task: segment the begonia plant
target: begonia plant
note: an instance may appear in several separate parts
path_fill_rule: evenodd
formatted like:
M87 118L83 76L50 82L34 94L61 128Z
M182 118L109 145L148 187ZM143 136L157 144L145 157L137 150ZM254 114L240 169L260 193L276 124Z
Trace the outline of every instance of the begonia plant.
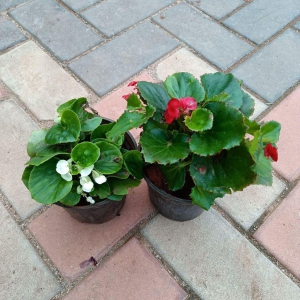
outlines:
M30 159L27 163L22 178L23 182L30 192L33 199L40 203L47 204L59 202L68 206L77 205L81 199L81 205L87 205L99 202L106 198L115 201L119 201L128 193L128 189L139 185L142 178L142 169L143 165L142 156L138 150L125 148L124 143L124 133L132 127L126 125L121 128L116 128L116 122L103 122L102 117L98 116L96 112L89 107L86 98L80 98L71 100L59 106L57 110L58 116L55 120L55 124L49 129L34 131L30 136L27 149Z
M157 165L168 184L168 188L171 192L182 189L189 179L192 183L192 187L186 197L192 199L192 203L197 204L207 211L213 204L216 198L221 197L234 191L240 191L251 184L272 185L271 161L277 161L278 157L276 143L279 137L280 124L274 121L258 123L250 118L254 111L254 101L246 92L241 89L241 83L231 74L218 73L201 75L200 81L188 73L177 73L168 77L162 84L143 81L130 83L136 86L136 92L132 94L123 96L127 101L127 116L140 114L145 116L148 111L147 120L138 124L143 126L143 131L140 138L141 150L146 163Z

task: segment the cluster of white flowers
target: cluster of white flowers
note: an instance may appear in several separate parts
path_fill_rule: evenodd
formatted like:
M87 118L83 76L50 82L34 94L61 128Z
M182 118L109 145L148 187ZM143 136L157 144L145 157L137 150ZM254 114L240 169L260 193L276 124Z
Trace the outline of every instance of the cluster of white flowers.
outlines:
M85 196L87 201L92 204L94 204L95 200L91 197L90 196L86 197L86 195L84 192L88 193L91 192L94 187L94 183L89 176L92 172L92 176L95 182L100 185L101 184L107 181L107 179L104 175L100 174L95 170L94 169L94 165L90 166L80 170L80 186L77 187L77 193L82 195ZM64 180L68 181L72 181L72 176L71 171L72 165L72 161L70 158L68 161L64 160L60 160L57 164L56 166L56 170L61 176Z

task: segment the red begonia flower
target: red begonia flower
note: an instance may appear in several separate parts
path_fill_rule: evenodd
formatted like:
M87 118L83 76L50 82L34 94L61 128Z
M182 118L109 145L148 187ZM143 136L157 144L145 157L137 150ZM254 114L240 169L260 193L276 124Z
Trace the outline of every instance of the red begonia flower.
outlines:
M138 82L136 81L131 81L128 85L128 87L132 86L136 86Z
M195 110L197 107L197 103L195 99L191 97L187 97L185 98L181 98L180 101L182 103L183 109L184 112L188 113L189 110Z
M272 146L271 144L267 144L265 148L264 149L264 155L267 157L271 157L275 163L278 159L278 155L277 148Z
M122 98L126 100L130 97L131 94L126 94L128 95L123 95Z

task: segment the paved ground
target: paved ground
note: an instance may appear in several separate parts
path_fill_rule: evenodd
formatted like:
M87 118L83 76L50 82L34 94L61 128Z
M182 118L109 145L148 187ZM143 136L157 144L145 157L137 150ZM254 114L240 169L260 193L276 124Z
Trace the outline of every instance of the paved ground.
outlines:
M300 152L300 0L126 0L0 0L0 138L1 142L0 181L0 299L10 300L87 299L181 300L186 299L221 300L300 300L300 161L298 157ZM57 206L42 206L34 202L20 180L26 158L26 142L31 131L50 124L49 120L53 119L57 105L74 97L86 96L102 116L117 118L126 104L121 96L130 92L127 83L133 79L158 81L177 71L188 71L196 76L217 70L232 73L243 81L243 88L256 99L255 119L266 120L275 119L283 125L279 144L279 161L274 166L274 182L272 187L251 186L243 191L218 201L214 208L193 221L176 223L157 215L149 200L145 183L130 192L121 216L103 225L87 225L78 223ZM79 264L92 256L99 262L96 267L91 264L82 269ZM132 132L138 140L139 131Z

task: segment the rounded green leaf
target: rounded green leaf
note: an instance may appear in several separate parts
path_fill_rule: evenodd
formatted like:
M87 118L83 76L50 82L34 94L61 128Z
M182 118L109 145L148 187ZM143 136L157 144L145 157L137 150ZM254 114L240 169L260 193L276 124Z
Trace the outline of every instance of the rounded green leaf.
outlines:
M56 172L56 165L59 159L53 158L38 166L35 166L31 172L28 185L32 198L38 202L45 204L51 204L59 201L65 197L71 190L73 183L72 181L69 182L64 180L61 175Z
M94 164L94 168L98 171L103 174L112 174L117 172L122 168L123 162L123 158L122 154L118 148L112 144L107 142L98 142L94 144L100 149L101 153L99 160Z
M98 195L100 199L104 199L108 197L111 193L109 184L106 182L103 183L99 185L100 184L95 184L94 186L94 190L97 195Z
M31 172L32 171L34 166L30 166L32 165L28 166L27 166L24 171L22 175L22 180L24 184L27 188L28 190L29 188L29 180Z
M188 128L193 131L202 131L207 130L212 128L213 120L213 115L209 110L201 108L198 108L192 112L191 116L187 116L185 119L185 123Z
M46 135L48 131L48 129L43 129L41 130L33 131L30 136L28 142L27 148L27 152L30 157L33 157L37 155L37 154L42 148L47 147L47 146L44 141Z
M62 199L59 201L63 204L69 206L75 206L80 201L81 197L81 195L77 193L77 187L79 186L79 182L78 181L74 181L73 184L71 191Z
M88 119L84 121L81 125L81 131L85 132L89 132L94 130L95 129L101 124L102 120L102 118L100 117L93 117L95 118Z
M53 145L61 143L76 142L79 136L81 127L79 119L75 112L74 112L70 110L64 110L62 114L61 120L61 124L57 124L50 128L48 132L45 137L45 142L50 145Z
M281 129L281 125L278 122L274 121L270 121L261 126L262 140L263 142L270 143L275 143L277 142L279 138L279 134Z
M142 152L144 155L145 161L151 163L157 162L164 165L170 163L176 163L179 159L183 159L187 157L190 152L188 140L189 136L185 134L180 133L173 136L170 132L169 136L163 129L154 129L143 133L140 140L142 147Z
M115 124L115 122L112 122L108 124L103 124L94 129L91 135L91 141L93 141L99 138L106 138L106 133L112 129L112 128Z
M111 191L113 194L121 196L121 195L125 195L127 194L129 189L135 187L136 187L142 182L139 180L132 179L130 178L126 179L110 178L108 179L108 183L111 189Z
M143 177L143 161L141 152L140 152L137 150L134 150L126 152L123 157L124 159L124 165L131 175L138 179L142 179Z
M169 165L165 166L161 165L159 167L165 179L166 179L168 184L168 188L173 191L175 191L181 189L184 185L185 184L186 172L185 164L184 163L180 163L178 164Z
M190 147L191 151L197 154L204 156L213 155L219 153L223 149L229 149L238 145L239 145L244 138L246 131L246 127L243 121L243 115L237 110L223 103L219 102L211 102L206 105L206 108L212 112L214 117L212 129L201 132L193 133L190 143Z
M242 92L243 97L242 100L242 107L241 105L240 110L246 117L250 117L253 114L254 110L255 103L253 99L251 98L249 94L243 91Z
M90 142L83 142L75 146L71 153L71 157L74 162L83 168L88 167L95 163L98 159L100 155L100 151L98 147L94 144Z

